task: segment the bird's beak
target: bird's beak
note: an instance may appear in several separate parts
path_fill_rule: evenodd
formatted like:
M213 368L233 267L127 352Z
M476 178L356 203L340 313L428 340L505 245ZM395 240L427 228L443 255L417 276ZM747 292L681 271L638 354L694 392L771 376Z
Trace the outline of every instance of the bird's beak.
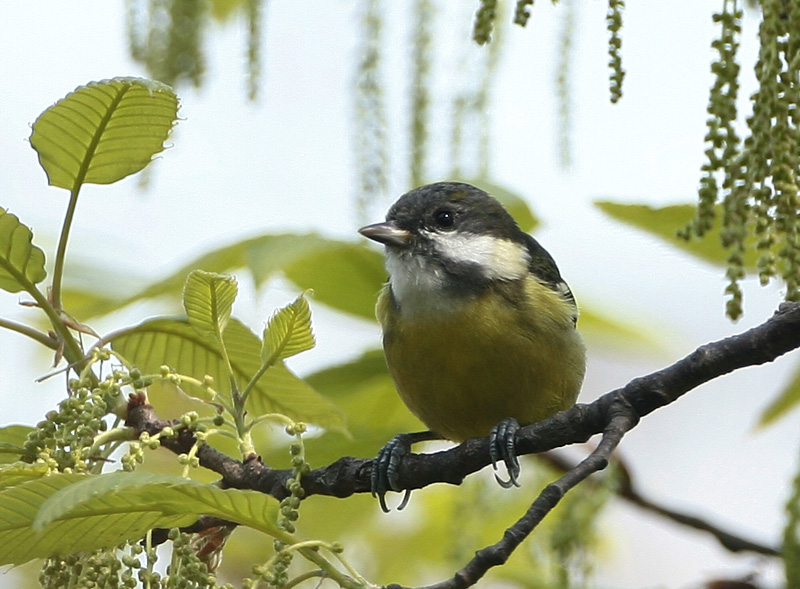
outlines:
M386 222L373 224L363 227L357 231L368 238L388 246L405 247L414 235L410 232L400 228L391 220Z

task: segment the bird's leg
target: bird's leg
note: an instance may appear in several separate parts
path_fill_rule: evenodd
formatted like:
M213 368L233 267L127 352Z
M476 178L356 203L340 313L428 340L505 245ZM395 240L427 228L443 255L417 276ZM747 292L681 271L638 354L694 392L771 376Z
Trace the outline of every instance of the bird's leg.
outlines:
M387 491L400 491L397 480L399 464L403 456L409 453L412 444L423 441L442 439L441 436L431 431L410 433L402 433L397 435L381 448L373 462L371 477L371 487L372 495L378 497L381 508L384 512L390 512L384 499ZM411 489L407 489L401 503L397 509L402 510L409 502Z
M503 480L495 471L495 478L500 485L505 488L509 488L513 486L520 486L518 479L520 472L520 466L515 447L515 434L519 430L520 426L516 419L510 417L502 420L497 425L493 427L490 433L490 456L494 470L497 471L497 463L500 459L504 462L509 476L509 480Z

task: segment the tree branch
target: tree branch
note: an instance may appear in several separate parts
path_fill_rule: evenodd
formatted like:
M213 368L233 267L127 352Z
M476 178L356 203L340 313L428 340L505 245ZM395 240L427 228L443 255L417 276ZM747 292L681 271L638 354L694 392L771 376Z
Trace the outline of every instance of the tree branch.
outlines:
M580 404L540 422L520 429L516 437L516 450L519 455L537 453L586 440L601 432L603 436L596 450L580 463L544 489L521 519L508 529L500 541L477 552L475 557L449 580L430 586L439 589L460 589L475 583L490 567L502 564L519 544L568 491L592 473L605 468L611 453L626 432L635 426L640 418L674 401L697 386L740 368L767 363L800 346L800 303L784 303L772 317L764 323L743 333L705 345L667 368L633 380L625 386L602 396L592 403ZM489 465L488 438L473 438L452 449L425 455L409 454L402 459L398 475L400 489L418 489L437 482L460 484L466 476ZM291 475L291 470L270 469L258 458L241 463L204 444L197 453L201 465L221 475L223 484L229 487L254 489L281 499L287 496L286 481ZM343 497L370 491L372 460L344 457L325 467L316 469L303 476L302 483L306 496L316 494ZM132 402L127 423L139 431L157 432L172 422L160 421L150 405ZM195 443L191 432L183 430L176 440L163 440L163 445L177 453L185 453Z
M597 448L586 458L542 491L525 514L513 525L505 531L501 540L494 544L478 551L465 567L458 571L448 580L428 586L422 589L462 589L474 585L490 568L504 564L516 548L560 501L566 493L590 475L606 467L611 454L626 433L636 425L638 418L630 406L622 398L611 406L609 423ZM392 585L393 589L400 586Z

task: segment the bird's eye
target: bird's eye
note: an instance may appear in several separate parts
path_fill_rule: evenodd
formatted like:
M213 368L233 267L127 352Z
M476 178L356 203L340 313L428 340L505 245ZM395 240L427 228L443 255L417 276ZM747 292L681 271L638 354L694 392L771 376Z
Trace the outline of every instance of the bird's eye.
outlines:
M434 220L439 227L444 228L449 228L453 226L455 222L455 215L453 211L443 209L438 211L434 213Z

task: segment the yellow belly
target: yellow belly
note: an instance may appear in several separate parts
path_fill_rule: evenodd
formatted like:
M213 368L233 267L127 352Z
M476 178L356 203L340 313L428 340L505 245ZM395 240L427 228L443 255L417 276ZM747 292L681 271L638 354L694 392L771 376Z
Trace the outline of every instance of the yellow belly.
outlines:
M458 301L457 310L440 316L400 317L387 290L382 294L378 306L378 316L384 330L384 348L389 369L401 397L412 412L431 430L454 441L485 435L502 419L513 416L523 425L539 421L574 404L582 383L585 370L585 349L567 307L552 290L534 282L524 289L529 304L515 306L496 291L465 301Z

